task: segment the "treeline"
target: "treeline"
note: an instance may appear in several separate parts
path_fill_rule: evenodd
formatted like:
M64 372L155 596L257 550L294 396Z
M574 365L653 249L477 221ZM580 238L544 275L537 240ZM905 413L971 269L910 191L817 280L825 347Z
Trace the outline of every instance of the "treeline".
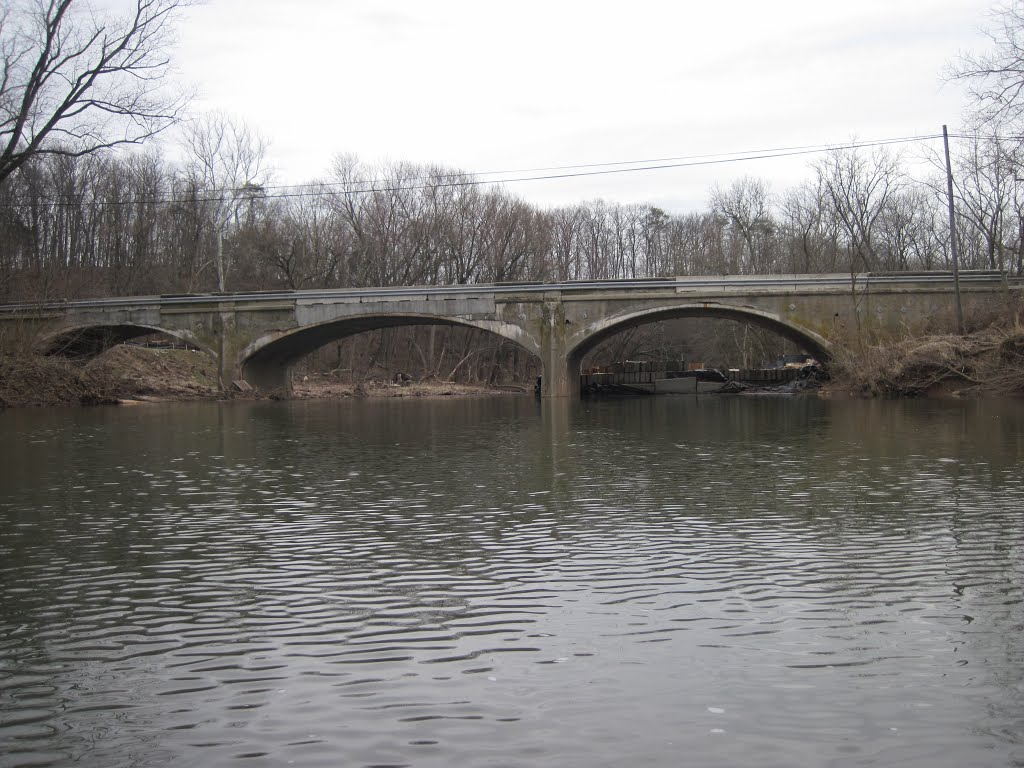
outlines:
M912 180L900 155L886 149L850 148L829 152L810 165L807 182L776 193L765 179L746 177L711 190L705 210L674 214L652 206L596 201L545 210L523 201L506 187L478 184L470 174L402 163L369 167L350 157L340 157L327 181L296 188L277 188L251 183L239 188L218 188L156 154L35 157L0 187L0 299L5 302L155 293L473 283L524 280L555 281L702 274L753 274L938 269L951 267L944 176ZM1024 194L1015 178L1012 154L996 139L961 141L955 172L961 266L1024 273ZM218 239L224 276L218 278Z

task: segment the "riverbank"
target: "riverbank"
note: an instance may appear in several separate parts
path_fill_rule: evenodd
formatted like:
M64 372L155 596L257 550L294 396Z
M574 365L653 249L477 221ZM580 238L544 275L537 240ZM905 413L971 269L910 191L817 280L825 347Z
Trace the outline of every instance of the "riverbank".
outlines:
M22 354L10 356L0 355L0 407L112 404L127 400L185 400L214 399L220 397L215 362L203 354L181 349L151 349L129 346L118 346L86 364L62 358Z
M1015 324L1006 327L994 326L964 336L938 335L915 338L840 356L833 364L832 379L821 391L823 397L1024 397L1024 326ZM25 355L0 356L0 407L109 404L148 401L225 399L218 386L215 362L204 354L187 350L119 346L85 365L60 358ZM518 388L491 388L435 381L394 383L377 381L349 384L325 375L313 375L294 382L293 396L304 400L352 397L458 397L526 391ZM229 397L245 398L253 395L234 391Z
M961 336L952 334L923 336L845 354L833 362L832 380L822 391L823 396L887 397L1024 397L1024 326L1015 323L1007 326L995 325Z
M354 384L340 382L327 375L318 375L293 382L292 397L300 399L332 399L348 397L391 398L426 397L465 397L500 394L524 394L528 391L522 387L490 387L435 381L407 381L400 384L380 381L370 381Z
M215 362L205 354L183 349L150 348L122 345L85 364L60 358L30 355L0 356L0 408L11 407L116 404L155 401L213 400L229 398L253 398L252 394L234 391L226 395L219 389ZM435 381L394 383L371 381L355 384L343 383L329 376L313 375L294 382L292 397L299 399L326 399L350 397L461 397L506 393L525 393L523 388L493 388Z

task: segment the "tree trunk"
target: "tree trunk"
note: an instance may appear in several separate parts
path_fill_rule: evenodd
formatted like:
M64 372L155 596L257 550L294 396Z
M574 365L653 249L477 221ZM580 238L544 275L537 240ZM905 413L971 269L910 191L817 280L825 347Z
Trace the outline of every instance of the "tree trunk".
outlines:
M223 228L218 225L216 235L215 256L215 260L217 279L217 290L222 293L225 292L225 269L223 257Z

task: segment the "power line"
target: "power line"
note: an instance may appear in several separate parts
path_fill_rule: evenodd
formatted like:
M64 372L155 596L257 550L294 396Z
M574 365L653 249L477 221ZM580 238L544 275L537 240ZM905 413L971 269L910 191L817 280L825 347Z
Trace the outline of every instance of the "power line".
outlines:
M841 144L819 144L696 155L677 156L632 160L473 172L459 171L446 174L423 174L401 177L397 179L371 179L344 181L321 181L309 184L275 185L266 185L265 189L304 189L312 186L321 187L343 186L347 184L368 185L421 181L428 182L427 186L438 186L434 179L462 179L466 177L474 177L473 181L464 183L503 183L570 176L600 175L596 172L500 180L481 178L511 174L526 174L633 166L624 170L643 170L664 167L660 164L673 163L670 167L709 164L713 162L736 162L797 154L833 151L861 147L869 147L889 144L910 143L941 138L940 134L920 135ZM651 163L659 164L650 168L644 166Z
M557 166L476 173L424 174L388 179L334 181L294 185L267 185L262 190L279 190L273 193L249 197L254 200L280 200L313 197L337 197L439 188L452 188L547 181L729 164L902 144L918 143L940 139L943 134L931 134L889 138L841 144L822 144L710 154ZM57 207L74 207L84 205L99 207L121 207L125 206L217 203L238 200L236 189L222 189L191 197L170 196L145 199L72 201L56 199L43 199L32 202L16 202L1 204L2 208L22 208L41 203ZM500 179L488 178L508 174L529 174ZM971 136L953 134L961 138L976 138Z

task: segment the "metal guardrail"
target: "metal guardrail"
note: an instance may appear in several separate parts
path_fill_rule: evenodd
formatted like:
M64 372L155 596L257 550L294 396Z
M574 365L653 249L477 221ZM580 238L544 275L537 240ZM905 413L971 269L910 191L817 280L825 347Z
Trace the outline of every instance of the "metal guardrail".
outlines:
M171 294L77 300L64 300L0 305L0 313L13 314L28 311L151 306L176 306L222 302L266 302L286 300L311 301L361 298L384 299L412 296L464 296L485 293L489 295L529 294L551 292L573 293L614 288L647 289L772 288L796 288L812 286L850 286L852 280L860 289L875 286L929 283L953 283L953 272L935 271L931 272L909 272L802 275L754 275L598 280L545 283L531 281L445 286L414 286L243 292L233 293ZM1024 284L1020 279L1008 280L1004 273L992 270L967 270L960 273L960 282L971 284Z

